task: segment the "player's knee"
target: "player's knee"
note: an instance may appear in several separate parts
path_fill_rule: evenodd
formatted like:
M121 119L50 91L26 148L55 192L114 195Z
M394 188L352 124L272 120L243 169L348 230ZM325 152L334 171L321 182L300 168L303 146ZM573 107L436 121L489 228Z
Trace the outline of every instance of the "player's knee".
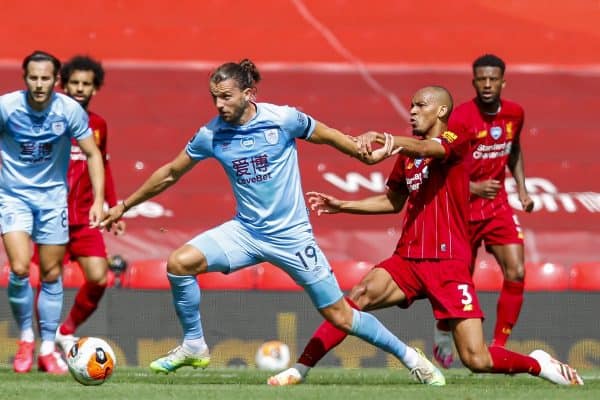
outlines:
M58 280L61 276L61 269L59 265L54 266L48 267L44 269L40 269L40 280L46 282L53 282Z
M507 265L504 272L504 276L505 280L516 282L523 282L525 277L525 268L523 262L520 262Z
M348 318L341 313L337 313L333 315L332 315L329 321L332 325L333 325L338 329L343 331L347 333L351 331L352 325L352 317Z
M352 326L353 312L352 308L350 306L344 307L336 307L335 305L321 310L321 312L325 319L337 328L347 333L351 330Z
M206 269L206 262L205 258L195 263L190 262L190 258L181 252L175 251L169 257L167 263L167 272L168 272L174 275L196 275L205 271Z
M23 263L15 262L10 265L12 273L20 277L23 277L29 275L29 263Z
M182 259L182 257L178 255L179 254L175 252L171 253L167 261L167 272L171 274L178 275L187 275L187 269L185 264Z
M349 298L362 310L368 309L371 303L371 299L369 295L368 284L362 282L353 287L349 295Z
M470 370L475 373L480 372L488 372L492 368L491 359L487 352L481 351L466 350L461 352L459 350L459 355L463 364Z
M99 273L95 274L91 274L86 277L86 281L98 285L103 286L107 284L107 273Z

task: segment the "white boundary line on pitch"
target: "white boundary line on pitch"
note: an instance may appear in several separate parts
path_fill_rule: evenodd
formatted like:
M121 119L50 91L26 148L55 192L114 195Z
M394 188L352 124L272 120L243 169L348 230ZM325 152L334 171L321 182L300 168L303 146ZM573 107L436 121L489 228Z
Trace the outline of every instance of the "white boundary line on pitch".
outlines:
M199 61L166 60L110 59L104 59L101 64L112 69L129 70L168 70L191 71L209 71L220 65L224 61L197 60ZM450 63L413 64L409 63L364 63L364 68L371 73L400 74L429 73L454 73L459 74L472 72L470 64ZM256 63L260 70L275 72L298 72L358 74L356 66L348 62L288 62L266 61ZM565 65L536 63L517 63L506 66L509 73L547 75L554 74L561 74L585 76L600 76L600 64ZM20 68L22 60L13 59L0 59L0 68L9 69Z
M375 92L384 97L389 101L395 111L406 121L410 121L410 113L406 107L401 102L396 95L384 87L375 79L370 71L366 67L363 61L350 52L348 48L344 46L331 30L315 17L309 10L302 0L291 0L299 13L326 41L337 53L350 63L363 79Z

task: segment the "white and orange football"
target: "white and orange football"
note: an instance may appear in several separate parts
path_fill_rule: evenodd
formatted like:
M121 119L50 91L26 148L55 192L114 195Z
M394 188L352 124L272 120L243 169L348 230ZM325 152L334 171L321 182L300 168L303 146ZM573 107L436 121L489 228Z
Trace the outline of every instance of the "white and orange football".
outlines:
M116 358L112 349L108 343L100 338L92 337L82 337L73 345L67 354L67 362L69 370L75 380L84 385L99 385L105 382L112 374L116 365Z
M290 348L284 343L277 340L264 342L258 349L255 358L257 369L273 371L287 368L290 361Z

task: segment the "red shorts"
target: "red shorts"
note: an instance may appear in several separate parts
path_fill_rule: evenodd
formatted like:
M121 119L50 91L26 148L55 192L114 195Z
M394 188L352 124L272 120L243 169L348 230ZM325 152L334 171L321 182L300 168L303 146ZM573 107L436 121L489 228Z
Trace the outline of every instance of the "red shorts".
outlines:
M481 310L469 269L468 261L450 260L421 260L407 259L395 254L374 267L382 268L387 271L398 286L405 293L406 299L399 307L408 308L415 299L428 298L432 306L434 316L437 320L452 319L483 318L483 314Z
M517 217L509 208L502 213L497 214L495 217L483 220L475 221L470 221L469 225L472 249L474 254L483 242L487 248L493 245L523 244L523 232Z
M69 228L69 236L70 240L67 246L67 253L66 258L73 260L79 257L97 257L106 258L107 256L106 248L102 233L98 228L91 228L87 225L71 225Z
M65 264L72 260L75 260L79 257L99 257L106 258L107 256L106 248L102 233L99 229L93 229L86 225L71 225L69 228L69 241L66 245L66 251L63 260L63 264ZM38 247L36 244L32 258L32 262L39 265L39 256Z

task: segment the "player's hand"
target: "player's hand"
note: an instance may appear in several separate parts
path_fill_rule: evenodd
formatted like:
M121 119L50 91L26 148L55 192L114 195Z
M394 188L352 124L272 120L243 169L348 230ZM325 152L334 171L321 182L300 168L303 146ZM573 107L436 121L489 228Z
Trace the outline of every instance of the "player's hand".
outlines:
M307 192L306 194L308 197L308 202L312 211L316 211L318 216L322 214L334 214L340 212L342 202L334 197L332 196L317 192Z
M89 227L92 228L96 228L100 227L100 223L102 220L104 215L103 208L103 204L94 202L94 203L90 209L89 214Z
M470 192L480 197L487 199L494 199L502 187L500 181L491 179L492 180L488 180L476 182L470 182Z
M357 137L356 140L360 159L368 164L375 164L399 152L403 148L399 147L394 149L394 137L388 133L378 133L373 131L369 131ZM384 144L380 147L374 150L373 143L381 143L382 139Z
M535 204L533 200L528 194L529 193L520 193L519 195L519 199L521 203L524 212L530 213L533 209Z
M125 211L125 207L122 202L117 205L109 209L100 223L100 227L105 229L110 232L113 228L113 225L116 229L116 225L119 221Z
M116 222L115 222L112 227L112 231L115 236L119 236L125 234L126 229L126 225L125 221L121 220L120 220Z
M377 143L378 137L381 141L383 134L373 131L369 131L362 134L355 138L357 145L359 154L361 158L371 155L373 148L373 142Z

